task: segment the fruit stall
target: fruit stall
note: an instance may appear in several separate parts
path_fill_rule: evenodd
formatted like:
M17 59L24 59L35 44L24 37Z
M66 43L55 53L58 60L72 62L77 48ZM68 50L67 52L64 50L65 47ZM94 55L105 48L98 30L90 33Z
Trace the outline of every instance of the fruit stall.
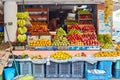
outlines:
M109 80L113 78L118 79L120 79L120 44L115 43L117 42L112 41L112 17L113 1L111 0L106 0L97 4L93 5L91 4L88 6L92 6L95 8L79 8L79 5L78 7L74 9L73 13L67 13L67 15L63 25L67 25L66 26L62 26L56 29L54 32L49 30L50 16L50 11L51 11L50 7L35 5L35 3L31 4L29 2L23 2L22 4L18 0L17 5L15 1L9 1L5 0L5 9L4 13L8 11L8 9L12 9L14 8L9 6L14 4L15 10L12 10L14 11L9 13L5 13L5 27L4 32L0 32L0 37L6 36L5 38L5 42L1 43L0 48L1 52L0 53L6 53L3 55L0 54L0 64L2 65L2 69L0 65L1 72L0 79L1 80L3 80L2 77L6 80L31 80L45 78L55 78L53 79L60 78L76 78L90 80ZM7 58L3 56L7 54ZM11 15L12 16L10 21L9 19ZM58 5L58 3L56 3L56 8ZM1 62L5 60L4 64ZM22 11L20 11L22 6ZM73 4L73 1L70 2ZM76 2L74 2L75 6ZM44 0L43 3L41 4L44 4ZM1 73L4 72L3 74Z

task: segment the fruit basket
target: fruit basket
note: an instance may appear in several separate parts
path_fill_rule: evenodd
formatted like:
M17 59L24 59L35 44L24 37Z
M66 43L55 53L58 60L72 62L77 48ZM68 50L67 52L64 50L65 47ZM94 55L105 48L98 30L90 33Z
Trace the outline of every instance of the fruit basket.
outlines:
M59 51L55 53L50 56L50 61L52 61L58 63L64 63L69 62L72 56L68 53L67 52Z

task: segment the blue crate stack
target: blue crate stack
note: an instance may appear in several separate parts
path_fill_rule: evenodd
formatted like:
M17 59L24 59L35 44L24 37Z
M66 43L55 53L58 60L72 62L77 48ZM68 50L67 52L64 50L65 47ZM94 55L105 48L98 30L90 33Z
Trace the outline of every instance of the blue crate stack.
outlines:
M59 66L59 77L64 78L70 78L71 76L71 64L69 63L60 63Z
M105 71L110 79L111 77L112 79L112 61L100 61L98 65L98 69L101 70L105 70Z
M50 65L46 65L46 77L49 78L57 78L58 76L58 63L52 62L50 62Z
M33 63L33 67L32 68L33 72L33 76L36 78L43 78L45 73L43 72L45 72L44 69L44 64L37 64Z
M84 70L84 62L82 61L78 61L76 62L72 62L72 77L75 78L83 78Z

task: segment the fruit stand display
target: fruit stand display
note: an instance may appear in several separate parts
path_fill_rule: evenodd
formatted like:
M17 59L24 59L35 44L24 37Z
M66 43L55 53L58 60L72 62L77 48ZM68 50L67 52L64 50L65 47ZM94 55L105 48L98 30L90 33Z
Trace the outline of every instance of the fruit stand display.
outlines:
M83 9L78 10L78 20L76 23L75 18L76 17L71 17L74 20L66 20L67 29L67 33L61 26L60 28L56 30L56 33L53 38L51 33L50 35L49 31L48 26L49 22L49 9L47 8L27 8L24 10L28 12L23 12L17 13L18 22L17 23L18 26L17 39L20 43L15 43L19 46L25 46L24 50L21 50L13 49L14 56L16 61L18 62L20 71L20 75L24 75L29 74L33 75L36 78L65 78L84 78L84 76L89 80L88 78L92 75L92 80L96 75L99 76L101 80L107 80L106 76L113 74L111 72L112 63L117 61L120 60L120 52L118 51L101 51L101 49L114 49L113 43L109 34L96 34L96 31L93 22L93 14L88 10L81 10ZM9 56L10 60L8 61L14 61L13 56ZM30 21L26 21L26 17L27 18L31 17ZM117 45L117 50L119 50L120 49L120 45ZM51 37L49 38L43 35L48 35ZM107 64L107 63L111 63L109 68ZM89 72L89 69L100 69L98 70L90 70ZM116 70L119 72L115 74L117 74L120 72L117 68ZM27 37L32 39L28 40L27 41ZM46 38L41 38L41 36L43 36ZM106 71L106 69L109 69L110 71ZM98 80L98 76L97 78L94 79ZM70 17L66 18L70 19ZM12 45L16 46L15 44ZM30 24L28 25L25 24Z

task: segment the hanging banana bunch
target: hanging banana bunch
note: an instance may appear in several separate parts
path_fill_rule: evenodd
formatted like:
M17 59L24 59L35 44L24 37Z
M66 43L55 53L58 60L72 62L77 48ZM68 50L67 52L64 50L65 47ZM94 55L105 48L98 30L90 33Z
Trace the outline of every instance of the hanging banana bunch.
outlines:
M31 24L29 20L29 13L27 12L18 12L16 16L17 16L18 20L17 21L18 28L17 33L18 31L17 39L19 42L23 42L26 41L27 38L26 35L27 30L26 25L27 25Z
M105 0L105 4L104 13L104 23L107 23L108 21L108 19L111 15L112 17L113 7L113 0Z

